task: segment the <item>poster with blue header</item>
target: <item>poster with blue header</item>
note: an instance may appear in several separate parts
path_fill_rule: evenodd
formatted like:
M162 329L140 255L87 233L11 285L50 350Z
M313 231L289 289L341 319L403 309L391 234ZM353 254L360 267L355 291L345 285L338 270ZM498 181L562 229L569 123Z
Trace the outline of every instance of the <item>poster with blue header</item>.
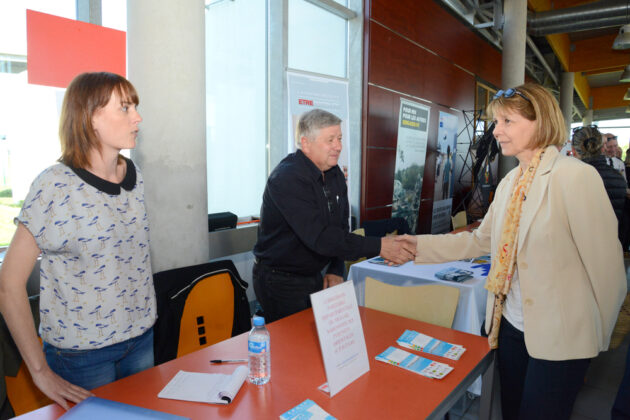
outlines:
M412 232L416 230L427 148L428 127L430 107L401 98L399 117L395 170L394 177L394 187L392 205L392 217L401 217L406 220Z

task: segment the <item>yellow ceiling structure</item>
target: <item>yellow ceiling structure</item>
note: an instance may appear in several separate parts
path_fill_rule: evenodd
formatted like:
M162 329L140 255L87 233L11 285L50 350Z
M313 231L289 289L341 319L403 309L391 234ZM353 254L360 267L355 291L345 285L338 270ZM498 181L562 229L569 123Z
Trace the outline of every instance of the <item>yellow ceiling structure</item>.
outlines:
M630 50L613 50L612 45L620 26L603 30L593 30L570 33L558 33L545 36L547 41L565 72L575 72L575 89L585 108L591 108L590 104L592 98L592 110L598 110L628 106L628 101L623 100L624 94L630 87L630 83L619 83L619 77L625 66L630 65ZM595 2L594 1L576 0L554 0L552 4L551 0L528 0L529 11L538 12L562 9Z

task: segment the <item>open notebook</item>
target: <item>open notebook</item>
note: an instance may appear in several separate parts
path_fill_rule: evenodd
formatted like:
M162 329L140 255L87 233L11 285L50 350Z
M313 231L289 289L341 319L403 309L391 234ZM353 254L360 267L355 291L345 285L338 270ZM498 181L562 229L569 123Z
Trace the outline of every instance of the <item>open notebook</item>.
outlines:
M223 374L216 374L179 371L161 391L158 395L159 398L210 403L213 404L229 404L235 397L245 380L248 374L248 369L244 366L238 366L231 375Z

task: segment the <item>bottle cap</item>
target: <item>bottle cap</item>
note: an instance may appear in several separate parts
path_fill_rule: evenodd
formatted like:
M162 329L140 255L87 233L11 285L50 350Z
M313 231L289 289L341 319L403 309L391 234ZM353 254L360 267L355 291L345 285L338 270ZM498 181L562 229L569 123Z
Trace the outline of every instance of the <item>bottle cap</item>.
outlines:
M254 316L253 319L253 325L256 326L261 326L265 325L265 321L264 317L256 316Z

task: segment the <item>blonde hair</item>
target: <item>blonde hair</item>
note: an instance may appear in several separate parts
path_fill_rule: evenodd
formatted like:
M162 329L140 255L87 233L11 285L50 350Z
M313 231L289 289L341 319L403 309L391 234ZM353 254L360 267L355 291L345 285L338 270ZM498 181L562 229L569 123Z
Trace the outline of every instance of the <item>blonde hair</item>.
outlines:
M123 101L129 101L139 105L139 99L136 91L132 84L122 76L106 72L94 72L92 73L83 73L75 77L69 85L64 96L60 119L59 134L62 154L58 161L75 168L86 168L89 164L88 156L93 147L100 151L101 145L92 125L92 118L95 112L109 103L114 90Z
M537 83L526 83L515 88L516 93L509 97L501 96L491 101L486 110L487 119L492 119L494 114L499 111L515 112L527 119L536 122L536 129L528 147L532 149L544 148L551 145L562 147L567 139L565 121L557 101L547 89Z

